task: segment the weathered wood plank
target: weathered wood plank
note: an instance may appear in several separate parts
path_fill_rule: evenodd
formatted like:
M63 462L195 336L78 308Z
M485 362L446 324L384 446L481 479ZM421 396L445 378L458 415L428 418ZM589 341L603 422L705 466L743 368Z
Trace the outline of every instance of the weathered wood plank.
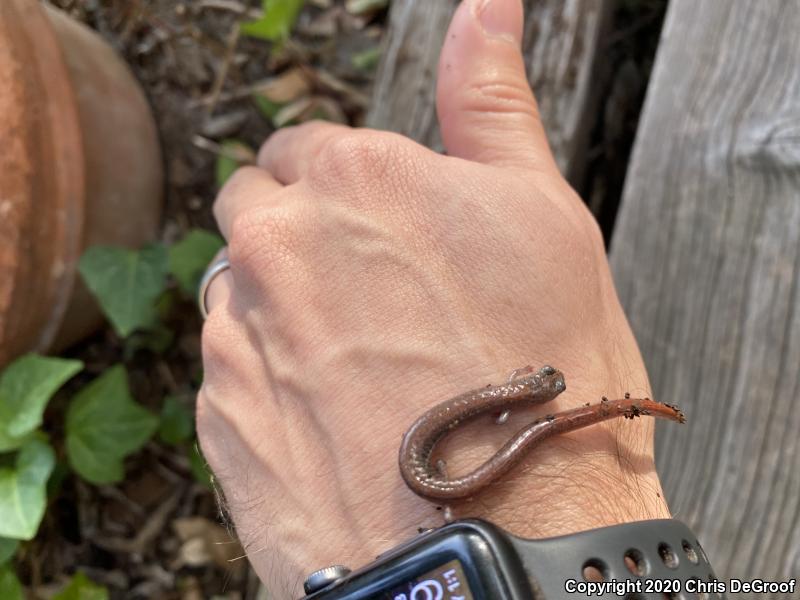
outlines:
M523 44L529 77L537 96L550 143L562 171L570 178L579 177L589 133L586 119L592 117L597 100L592 83L595 72L595 55L602 33L610 20L611 0L525 0L526 25ZM367 125L399 132L437 150L442 149L435 112L435 81L438 56L452 13L458 4L458 0L393 0L388 37L378 73Z
M685 427L657 429L657 461L673 513L694 526L720 576L783 580L800 575L800 356L800 37L800 2L671 1L612 242L612 264L619 291L644 355L657 398L684 406L689 420Z

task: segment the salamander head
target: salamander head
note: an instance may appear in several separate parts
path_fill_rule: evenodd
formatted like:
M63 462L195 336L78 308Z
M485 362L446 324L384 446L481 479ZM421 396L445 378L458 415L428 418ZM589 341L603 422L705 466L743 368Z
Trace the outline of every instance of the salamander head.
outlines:
M537 375L540 379L542 386L545 390L550 390L555 397L566 389L566 385L563 373L551 366L544 366L538 371Z

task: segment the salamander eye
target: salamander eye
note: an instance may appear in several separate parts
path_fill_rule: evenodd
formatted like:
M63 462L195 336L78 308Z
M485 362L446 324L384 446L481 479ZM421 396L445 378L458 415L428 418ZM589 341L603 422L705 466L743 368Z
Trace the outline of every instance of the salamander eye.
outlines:
M540 374L544 376L547 376L552 375L556 373L556 369L553 367L548 365L544 365L540 370Z

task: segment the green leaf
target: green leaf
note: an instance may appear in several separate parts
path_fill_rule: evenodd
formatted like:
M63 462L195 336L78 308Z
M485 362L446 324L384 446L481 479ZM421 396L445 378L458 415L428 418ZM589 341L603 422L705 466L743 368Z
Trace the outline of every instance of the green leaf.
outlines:
M194 421L192 413L184 404L174 397L168 395L165 399L161 414L159 433L160 437L166 442L175 445L190 439L194 432Z
M164 289L168 263L167 250L161 244L151 244L137 251L119 247L105 246L93 246L86 250L79 262L79 270L87 285L99 302L105 314L109 319L120 336L125 337L136 329L149 327L155 320L154 303Z
M257 108L261 113L270 123L274 123L274 119L285 104L275 102L256 92L253 96L253 100Z
M18 540L0 537L0 567L10 560L15 554L19 543Z
M361 71L369 71L373 70L379 61L381 54L381 48L378 46L370 48L355 54L351 58L351 62L354 67Z
M234 139L227 139L222 142L220 146L221 149L218 155L215 170L217 187L221 188L234 172L241 166L255 163L256 155L252 148L244 142Z
M22 587L18 579L12 570L8 567L2 567L0 570L0 597L4 600L25 600Z
M186 234L181 241L173 245L169 251L169 269L178 282L182 290L192 297L196 294L203 272L219 250L225 245L221 237L211 232L199 229L193 229Z
M124 478L124 458L142 447L158 428L158 418L135 402L131 396L124 367L118 365L108 370L78 393L68 408L66 419L66 449L70 465L85 479L96 484L116 483Z
M262 0L262 10L263 14L260 19L242 24L240 30L246 35L271 41L279 41L288 37L295 22L304 4L304 0Z
M0 536L15 539L30 540L35 536L44 513L46 504L46 483L55 463L54 453L48 444L34 438L27 441L17 453L14 466L10 468L0 468L0 532ZM0 593L0 599L5 597Z
M51 600L108 600L109 596L108 590L104 587L93 582L82 573L78 572L72 578L67 586L60 592L52 596Z
M0 452L18 448L29 434L42 424L43 413L48 402L57 389L84 367L82 361L45 357L34 354L27 354L8 365L0 376Z

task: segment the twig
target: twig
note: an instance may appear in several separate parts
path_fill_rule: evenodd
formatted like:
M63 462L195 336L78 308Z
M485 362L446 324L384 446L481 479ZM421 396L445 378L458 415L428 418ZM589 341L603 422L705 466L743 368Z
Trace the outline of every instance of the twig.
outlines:
M133 539L120 538L116 537L106 538L97 537L92 541L97 545L108 550L130 554L134 553L141 554L162 531L168 517L178 506L182 493L178 492L160 504Z
M199 135L194 135L192 139L192 144L196 147L219 156L223 156L244 164L250 163L254 162L254 156L240 152L236 152L235 149L229 149L209 139Z
M221 67L218 71L209 98L209 103L206 109L206 119L213 113L233 59L235 49L240 33L240 28L238 22L233 26L226 40L226 49Z
M129 39L133 33L134 29L145 12L145 5L147 4L137 0L133 3L133 7L129 9L126 15L123 28L118 38L117 43L122 47L127 47Z
M369 96L363 93L355 87L326 71L314 69L306 66L302 66L304 72L313 80L317 82L320 86L337 93L344 95L357 106L361 108L368 107L370 100Z
M235 0L201 0L196 5L201 9L214 9L230 11L240 15L247 16L253 19L259 19L263 14L259 9L248 7Z
M103 497L115 500L121 503L130 511L138 516L142 516L146 514L146 511L137 503L126 496L121 490L114 486L99 486L97 489L99 495Z
M267 82L271 81L272 78L261 80L252 84L245 85L225 93L221 93L216 100L218 104L226 103L247 98ZM213 99L209 95L205 97L191 100L188 104L188 109L193 109L199 106L205 106L211 103Z
M165 383L171 394L175 394L179 391L179 387L176 381L168 363L163 360L159 360L156 364L157 369L161 377Z

